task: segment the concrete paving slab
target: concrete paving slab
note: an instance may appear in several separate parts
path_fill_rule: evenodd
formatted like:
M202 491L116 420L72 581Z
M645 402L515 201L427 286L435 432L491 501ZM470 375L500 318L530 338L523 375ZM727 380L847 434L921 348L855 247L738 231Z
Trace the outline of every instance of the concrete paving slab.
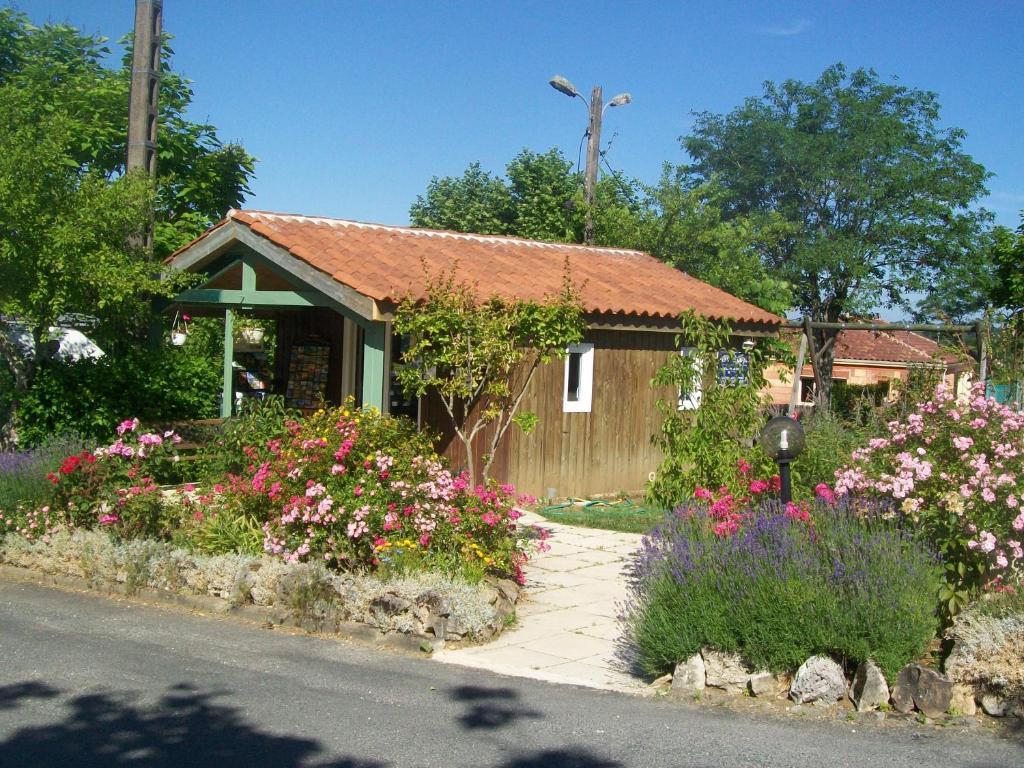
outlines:
M437 661L488 670L502 674L646 695L650 693L645 681L622 673L615 664L615 644L620 634L616 618L627 595L626 567L642 540L638 535L552 524L535 515L527 514L521 520L542 526L550 531L549 550L535 555L527 567L525 593L517 608L518 625L506 631L495 641L483 646L439 651L432 656Z

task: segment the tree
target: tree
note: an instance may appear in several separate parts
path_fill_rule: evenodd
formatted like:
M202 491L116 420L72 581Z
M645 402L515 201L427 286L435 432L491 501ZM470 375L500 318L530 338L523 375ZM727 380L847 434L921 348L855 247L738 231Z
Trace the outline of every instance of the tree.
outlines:
M717 183L689 184L684 172L667 165L658 184L650 187L616 173L601 177L596 188L594 210L595 241L597 245L643 250L670 264L752 303L774 312L784 312L790 308L791 297L787 283L768 274L760 255L776 248L788 231L788 224L776 213L724 217L724 192ZM556 148L540 154L524 150L509 163L506 170L507 180L482 171L478 163L471 164L461 177L432 178L425 195L417 197L409 212L414 226L565 242L582 242L585 216L581 176Z
M726 216L728 195L716 180L693 184L686 178L685 170L666 165L658 185L645 189L645 198L641 207L639 233L636 246L664 261L735 296L777 314L784 314L792 306L792 292L788 283L770 273L762 260L763 255L777 250L793 228L775 211Z
M1024 386L1024 213L1021 214L1021 224L1015 233L1006 227L996 227L993 232L991 255L993 274L989 296L992 311L997 315L998 329L994 359L994 378Z
M33 26L23 14L5 8L0 11L0 355L19 393L30 387L43 341L60 316L75 313L87 315L97 323L92 333L109 352L137 343L148 322L152 297L171 295L180 285L159 279L159 258L193 237L243 199L255 160L239 147L221 145L212 126L188 121L184 115L192 95L187 82L169 69L166 60L171 52L165 45L160 97L158 178L154 181L143 174L125 174L130 51L121 68L108 68L104 62L109 53L101 38L83 35L68 25ZM155 259L131 245L147 222L147 210L155 200ZM15 318L30 328L34 348L28 355L16 348L4 326L5 318Z
M498 234L561 242L576 242L582 233L582 218L577 211L576 198L580 196L581 174L572 171L572 165L556 148L540 154L523 149L506 167L507 180L482 171L478 162L471 164L461 177L431 178L425 196L418 196L409 211L413 226L427 227L485 234Z
M411 340L396 375L407 395L420 397L432 389L438 396L466 453L471 485L487 481L498 446L513 423L528 432L536 425L536 415L518 410L538 366L565 356L568 345L581 341L585 327L577 294L567 276L562 294L540 303L494 296L481 300L474 286L458 282L452 272L432 276L427 272L426 298L421 301L408 297L399 304L394 321L395 331ZM474 444L488 426L493 428L485 450L480 454Z
M103 38L82 34L71 26L59 24L32 25L24 14L8 9L0 9L0 87L9 87L31 95L41 110L63 113L69 127L65 147L69 164L76 164L80 173L94 172L115 180L125 171L131 62L130 38L126 38L128 48L118 69L106 65L110 53ZM192 98L191 83L170 68L169 61L173 53L165 38L162 52L159 100L156 206L155 258L160 259L195 237L232 207L238 207L250 192L249 185L256 160L237 144L223 144L211 124L192 122L185 117Z
M693 159L687 170L696 181L717 181L728 194L726 217L775 213L794 229L774 249L762 251L762 260L773 274L793 287L796 307L812 320L836 322L846 315L867 314L879 306L906 306L910 293L925 290L943 269L962 264L975 252L987 213L971 208L983 192L988 172L963 151L964 131L939 128L939 106L936 94L881 81L874 71L860 69L850 73L840 63L825 70L815 82L765 83L762 96L749 99L728 115L698 113L693 134L680 140ZM818 398L828 403L836 331L816 331L816 364L824 380Z

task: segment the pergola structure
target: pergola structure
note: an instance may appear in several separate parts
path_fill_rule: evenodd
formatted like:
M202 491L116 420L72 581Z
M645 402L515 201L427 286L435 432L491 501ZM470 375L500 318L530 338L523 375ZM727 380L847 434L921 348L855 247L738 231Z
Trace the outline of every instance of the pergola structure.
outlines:
M338 314L342 320L340 397L354 396L364 405L388 410L385 386L389 377L390 322L374 300L337 281L292 255L288 250L257 234L249 227L229 219L167 260L168 265L179 270L204 274L202 286L182 291L168 308L201 316L222 316L224 320L224 360L221 417L231 416L233 403L234 319L240 311L258 317L279 318L286 313L322 308Z

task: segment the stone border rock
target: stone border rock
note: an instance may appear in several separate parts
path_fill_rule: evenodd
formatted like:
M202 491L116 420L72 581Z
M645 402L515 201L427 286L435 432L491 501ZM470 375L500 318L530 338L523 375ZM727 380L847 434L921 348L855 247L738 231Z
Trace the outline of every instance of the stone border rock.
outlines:
M806 704L812 704L824 710L846 701L850 702L858 713L876 712L878 718L884 718L886 709L905 715L916 714L924 723L941 718L948 722L964 724L981 711L993 717L1003 717L1011 714L1024 719L1024 702L1008 701L989 691L977 691L968 686L958 684L935 670L918 664L909 664L901 670L891 690L879 666L870 661L861 663L849 685L842 667L832 659L824 656L813 656L803 663L791 680L767 671L758 671L740 656L705 648L698 654L678 663L673 672L652 683L654 687L668 687L666 692L672 697L699 700L707 688L730 694L744 693L755 698L777 699L788 698L797 705L790 709L798 711Z
M341 635L376 643L386 638L397 638L389 643L397 648L431 650L452 643L463 645L494 639L514 618L515 606L521 594L519 586L510 580L489 577L478 586L430 573L385 582L370 576L333 573L316 564L287 564L273 557L256 558L237 555L201 556L156 541L113 542L104 532L80 531L55 535L47 542L31 542L11 535L0 541L0 568L9 576L46 582L70 588L139 598L213 613L238 615L260 623L293 626L307 631Z

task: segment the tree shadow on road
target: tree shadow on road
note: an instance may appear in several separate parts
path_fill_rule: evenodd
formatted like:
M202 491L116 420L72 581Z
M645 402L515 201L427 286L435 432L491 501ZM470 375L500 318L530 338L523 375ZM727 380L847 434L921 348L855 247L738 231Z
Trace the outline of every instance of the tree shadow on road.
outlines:
M520 694L512 688L493 688L478 686L465 685L449 689L449 695L454 701L467 703L467 710L457 718L462 727L468 730L501 728L513 724L520 719L539 719L542 715L537 711L527 708L519 702Z
M384 763L353 758L323 759L324 747L316 740L265 733L243 719L237 709L214 701L228 692L200 692L185 684L173 686L154 704L139 704L135 696L102 692L77 696L64 702L70 713L57 723L26 726L12 733L0 746L0 765L45 766L146 766L150 768L177 768L186 765L198 768L223 768L230 765L256 765L282 768L386 768ZM32 698L54 699L60 692L45 684L26 682L0 688L0 709L12 709Z

